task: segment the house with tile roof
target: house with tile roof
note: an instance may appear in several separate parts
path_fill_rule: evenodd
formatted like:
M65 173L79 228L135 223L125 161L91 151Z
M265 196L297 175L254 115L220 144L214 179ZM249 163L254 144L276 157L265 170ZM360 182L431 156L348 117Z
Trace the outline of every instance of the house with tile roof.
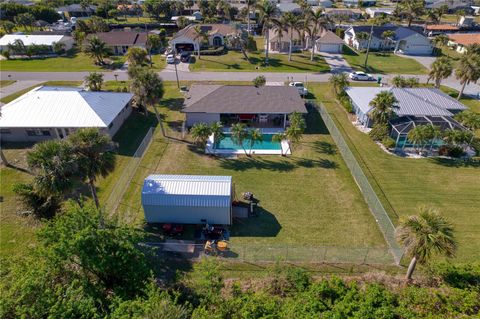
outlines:
M57 87L41 86L33 89L2 107L2 116L0 120L0 136L2 141L25 142L37 142L57 138L62 139L77 129L93 127L98 128L103 132L113 137L133 110L130 105L133 96L131 93L99 92L86 91L82 88L68 87Z
M135 47L146 48L147 38L148 32L128 31L121 31L100 32L93 34L89 35L89 37L96 36L102 41L106 43L107 47L111 50L114 55L125 55L130 47Z
M364 40L358 39L357 35L360 33L372 34L370 49L382 51L392 51L396 53L411 55L431 55L433 51L433 46L428 38L422 34L410 28L398 26L352 26L345 31L344 42L349 46L357 50L363 50L367 48L368 40ZM384 31L390 31L394 32L394 37L384 38Z
M188 51L193 52L198 51L204 47L212 46L211 47L229 46L227 39L228 36L240 34L241 32L237 27L231 24L191 24L176 33L170 41L170 45L175 48L177 52ZM203 33L206 37L202 36ZM207 37L208 41L204 38ZM196 31L200 31L200 34Z
M450 47L454 48L457 52L461 53L465 53L466 52L469 45L476 44L480 45L480 33L456 33L454 34L449 34L448 36L449 40L447 45Z

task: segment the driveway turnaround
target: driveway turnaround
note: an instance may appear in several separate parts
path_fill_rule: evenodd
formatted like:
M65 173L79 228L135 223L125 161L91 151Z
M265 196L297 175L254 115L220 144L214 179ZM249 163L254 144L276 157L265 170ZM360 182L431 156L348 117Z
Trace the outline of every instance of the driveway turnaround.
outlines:
M344 59L342 54L336 54L332 53L320 52L319 54L324 58L326 62L329 66L331 70L331 73L341 73L345 72L349 73L353 71L353 70L346 60Z
M407 57L415 60L420 63L424 66L429 70L431 65L436 59L436 57L428 56L415 56L409 55L407 56L401 55L399 56L406 57Z

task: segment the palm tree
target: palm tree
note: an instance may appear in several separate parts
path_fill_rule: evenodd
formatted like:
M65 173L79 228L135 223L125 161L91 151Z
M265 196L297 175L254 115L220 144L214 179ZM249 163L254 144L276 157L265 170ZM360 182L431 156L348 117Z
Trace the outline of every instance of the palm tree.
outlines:
M472 111L471 110L467 110L456 114L454 118L458 121L464 126L473 131L480 129L480 114Z
M454 235L453 226L442 216L432 209L421 208L418 215L409 216L401 221L400 225L396 230L396 235L398 240L404 247L406 256L410 257L411 261L408 268L406 276L406 280L411 280L414 271L417 263L424 264L428 262L433 254L436 253L449 257L453 257L457 248L457 244Z
M408 25L408 27L410 27L414 19L420 16L424 13L424 3L423 1L415 0L404 0L400 2L399 3L402 16L403 15L407 17Z
M398 102L392 92L388 91L383 91L378 93L375 98L371 101L369 105L373 107L370 113L371 118L377 123L384 124L388 122L394 115L394 110Z
M128 72L132 75L132 81L130 86L131 92L135 95L136 101L145 107L145 115L147 115L147 110L148 106L151 106L155 113L158 122L161 128L162 134L165 138L165 132L162 120L155 106L162 98L164 94L164 88L162 79L160 78L158 74L150 69L143 67L137 67L132 69L132 72Z
M159 35L155 34L150 34L148 35L147 36L147 41L146 45L147 45L150 63L150 65L151 67L153 63L152 58L152 51L154 50L158 50L162 44L162 41Z
M139 65L141 66L146 64L147 60L147 56L148 54L146 50L142 48L138 47L130 47L127 52L126 54L126 58L130 65Z
M103 75L102 73L92 72L90 74L84 78L86 84L90 91L101 91L103 83Z
M205 123L195 123L190 130L190 134L191 134L195 144L199 145L202 149L205 149L207 142L209 138L212 133L211 128Z
M35 175L34 184L40 193L45 196L66 194L73 186L73 182L77 169L76 163L72 155L72 149L61 140L49 140L35 145L31 151L27 155L27 163L29 168Z
M270 40L269 39L269 30L271 27L272 22L278 10L275 4L271 1L267 0L262 0L264 1L256 6L259 11L259 23L263 23L263 32L266 40L265 55L265 64L268 64L268 57Z
M427 135L427 131L426 129L427 125L418 125L408 132L407 136L408 140L412 142L414 146L414 148L419 152L418 147L420 147L420 152L423 151L424 146L425 146L429 139Z
M231 126L231 137L234 143L241 146L247 156L248 156L247 152L244 146L244 140L248 137L248 133L246 129L246 125L243 123L236 123Z
M381 36L383 40L389 44L390 44L392 40L395 36L395 32L391 30L387 30L383 32Z
M294 14L290 12L287 12L283 14L283 19L285 24L288 29L289 41L289 51L288 60L291 61L292 55L293 37L293 33L294 31L299 29L300 25L300 20L297 15Z
M476 83L480 77L480 54L476 54L475 52L467 51L460 59L458 68L457 68L455 73L456 77L460 82L462 86L457 98L459 101L462 96L466 85L472 82Z
M440 35L435 36L432 42L434 43L437 54L441 51L441 48L439 47L445 46L447 45L449 40L448 36L444 34L440 34Z
M87 55L96 60L96 64L103 65L104 63L104 58L108 57L111 53L109 48L105 45L107 44L101 40L96 36L93 36L89 38L87 43L85 47L84 46L84 51Z
M328 22L325 18L323 14L322 10L313 10L313 9L308 12L306 19L310 26L307 30L308 34L309 33L311 45L311 55L310 60L313 61L317 37L319 33L326 29Z
M213 136L213 140L214 144L215 145L219 144L225 137L225 135L223 131L223 127L221 122L215 122L210 125L210 131ZM215 146L213 149L215 153Z
M256 0L246 0L247 10L247 31L249 35L251 31L250 28L250 10L251 6L255 6L256 2Z
M456 10L455 12L456 18L456 20L457 26L460 22L460 18L466 14L465 11L466 10L461 9L460 10Z
M116 163L116 157L114 153L115 145L109 136L100 132L97 128L84 128L76 131L72 134L68 136L67 141L78 164L81 177L87 180L96 207L100 212L100 227L104 228L104 221L100 209L100 205L95 186L95 181L99 175L105 177L114 170Z
M272 136L272 140L273 142L277 142L281 144L282 142L283 141L287 139L287 138L284 132L279 132L281 133L277 133ZM281 146L281 155L283 156L287 155L283 153L283 149Z
M249 131L248 137L250 140L250 150L249 155L251 156L252 154L252 150L255 143L256 142L262 142L263 140L263 135L260 129L253 129Z
M283 34L284 32L288 32L288 25L283 16L278 19L276 18L272 19L273 28L271 29L274 31L276 31L278 39L279 46L278 49L279 52L282 51L282 42Z
M195 26L194 29L195 33L196 31L197 38L201 39L200 40L198 43L198 48L197 53L199 60L200 58L200 53L201 47L203 43L208 42L208 34L205 30L200 27L202 26Z
M349 83L348 77L346 73L340 73L338 74L332 74L329 79L330 84L331 84L333 89L336 96L345 90L346 87L348 87Z
M453 71L453 67L451 61L448 57L438 57L432 64L429 73L429 77L427 81L427 84L432 78L435 82L435 88L439 88L442 80L449 77L452 73Z

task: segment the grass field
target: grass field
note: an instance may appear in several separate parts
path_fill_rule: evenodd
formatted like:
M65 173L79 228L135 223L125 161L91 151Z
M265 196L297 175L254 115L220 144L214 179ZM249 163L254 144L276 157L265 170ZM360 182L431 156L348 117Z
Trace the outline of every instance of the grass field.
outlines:
M71 55L38 59L26 59L4 60L0 60L0 69L3 71L30 72L70 72L93 71L111 71L120 68L125 61L125 56L113 56L108 59L113 60L113 64L107 67L102 67L95 65L92 59L83 53L72 53ZM163 69L165 66L165 58L160 55L153 55L154 69L159 70Z
M13 80L0 80L0 87L5 87L10 85L16 82Z
M341 106L335 102L331 89L328 84L311 84L308 88L327 108L343 133L352 150L363 167L376 192L395 223L398 221L398 217L415 214L420 206L424 206L436 208L454 224L459 244L458 256L456 261L463 262L479 261L480 257L478 250L478 243L480 239L480 220L478 214L480 187L480 165L459 163L446 160L426 159L409 159L392 156L385 153L365 134L357 130L351 123L347 114ZM473 105L477 111L480 106L480 102L472 100L461 100L468 105Z
M261 210L260 216L237 224L233 227L231 241L235 244L246 244L318 246L323 245L351 247L385 247L384 241L363 199L317 113L310 114L308 125L309 129L301 144L293 148L293 155L288 157L268 156L248 158L241 156L237 159L219 159L204 155L187 141L182 141L178 129L184 115L178 112L182 96L169 84L165 101L160 109L165 116L167 135L172 139L164 139L158 131L119 207L120 219L131 224L143 225L143 212L140 201L140 193L144 178L152 173L227 175L233 176L237 196L246 191L252 191L260 201Z
M258 51L254 52L248 53L249 61L247 61L241 52L230 51L226 54L217 56L202 56L189 66L191 71L228 71L271 72L326 72L330 70L327 64L323 58L317 55L314 56L314 60L310 62L310 55L308 52L302 53L292 53L292 61L288 61L288 54L269 54L269 65L264 67L264 60L265 56L263 48L263 38L257 38L257 47Z
M368 60L368 67L367 72L385 74L427 74L428 70L418 62L413 59L399 56L392 53L388 53L370 52ZM365 71L364 67L365 53L357 52L346 46L344 46L343 56L348 63L356 70L360 70Z

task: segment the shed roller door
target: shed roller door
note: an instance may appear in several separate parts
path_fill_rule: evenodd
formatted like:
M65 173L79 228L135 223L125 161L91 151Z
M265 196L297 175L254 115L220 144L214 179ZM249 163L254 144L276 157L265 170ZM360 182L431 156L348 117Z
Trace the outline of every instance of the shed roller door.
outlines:
M333 53L340 53L340 51L341 45L337 44L320 44L320 49L318 50L322 52Z

